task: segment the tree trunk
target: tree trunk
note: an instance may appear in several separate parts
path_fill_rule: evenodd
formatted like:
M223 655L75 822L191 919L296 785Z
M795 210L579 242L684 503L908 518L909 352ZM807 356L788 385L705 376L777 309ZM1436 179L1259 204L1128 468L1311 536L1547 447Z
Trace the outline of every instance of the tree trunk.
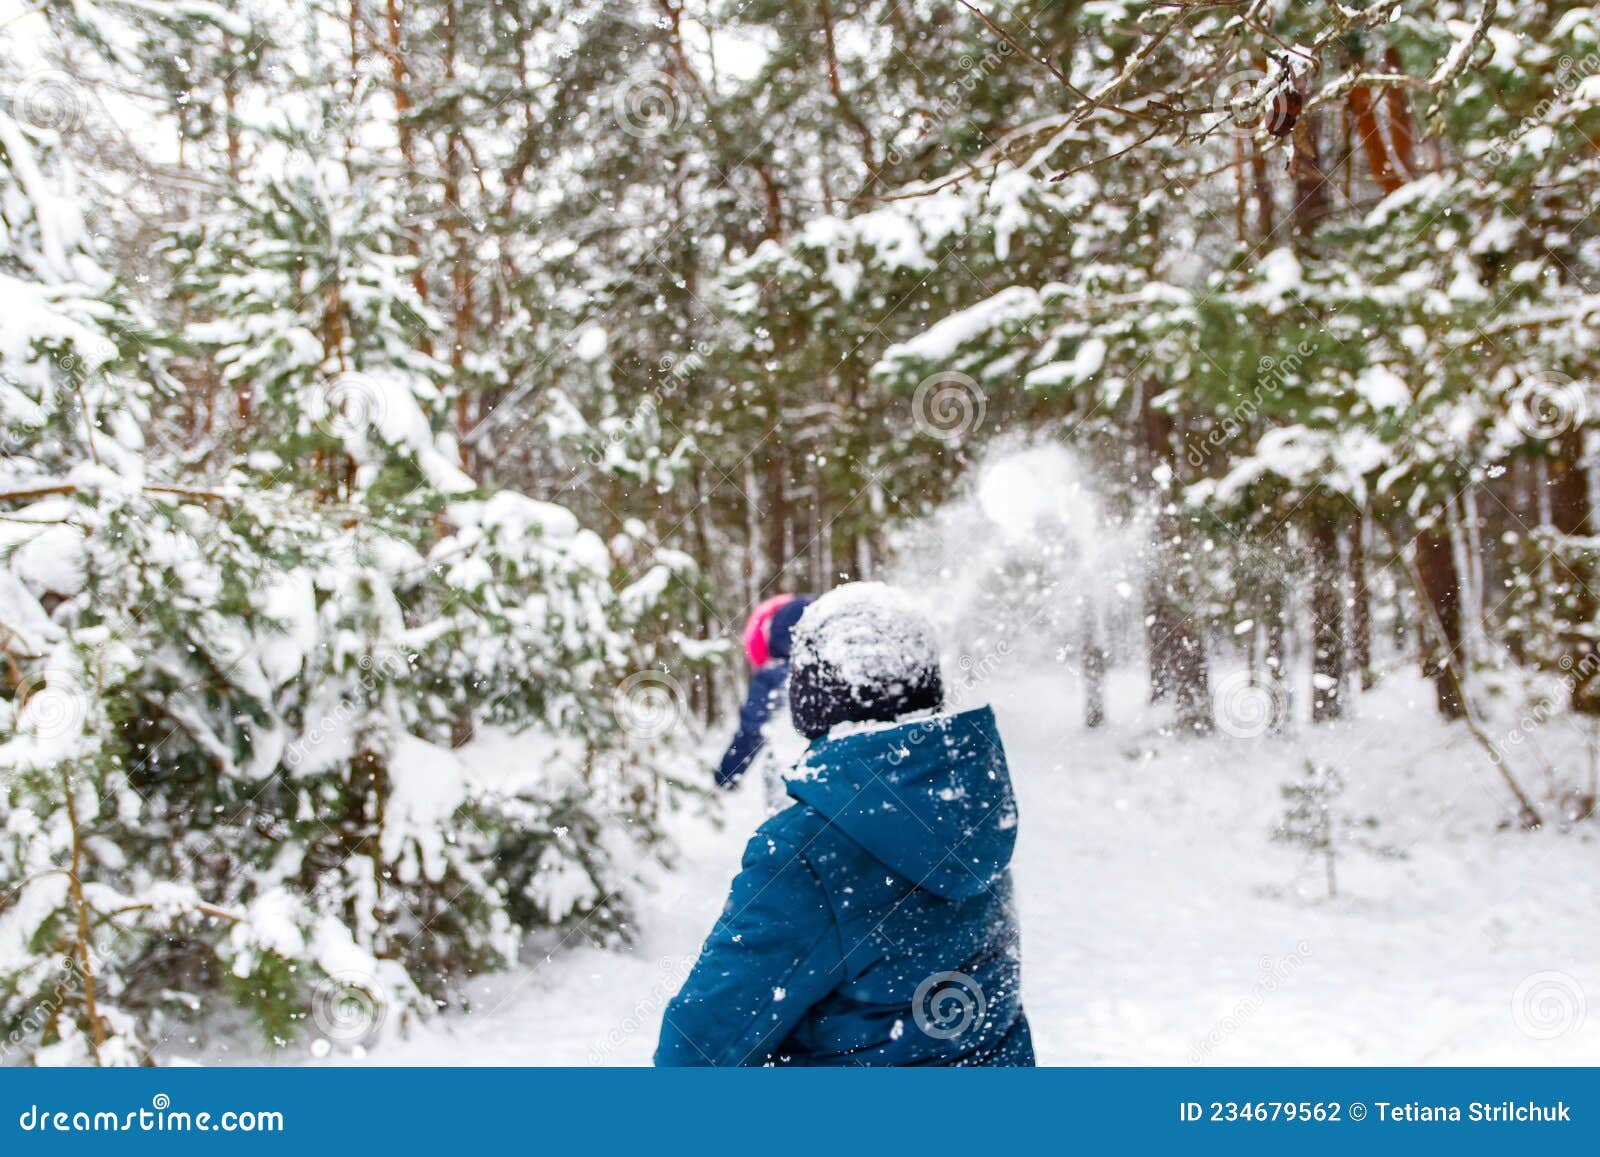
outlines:
M1081 646L1084 690L1083 715L1085 728L1094 729L1101 727L1106 720L1104 691L1106 660L1106 654L1100 643L1094 614L1091 609L1084 614Z
M401 0L386 0L385 13L386 42L384 52L390 67L396 122L397 139L407 177L414 185L418 172L414 134L411 120L413 104L410 88L410 71L406 59L406 46ZM426 303L428 296L426 274L420 262L411 277L413 286L420 299ZM417 244L408 236L401 239L404 250L409 256L418 257ZM418 340L421 352L432 355L431 342L423 329ZM413 187L412 209L417 208Z
M1439 647L1435 633L1427 630L1419 632L1422 648L1424 674L1435 681L1437 706L1441 715L1450 720L1462 718L1466 712L1457 692L1461 635L1460 589L1451 540L1448 533L1431 528L1418 535L1415 544L1418 576L1447 647Z
M453 120L447 135L444 192L444 224L452 255L451 283L452 339L450 358L452 384L456 392L455 423L460 464L469 476L477 473L475 455L467 439L475 425L474 398L467 380L465 351L470 341L474 308L474 248L463 206L462 188L467 167L466 146L459 123ZM443 46L446 86L454 86L458 48L456 3L445 5Z
M1308 110L1297 122L1293 130L1290 168L1295 188L1296 203L1294 213L1295 232L1302 244L1309 239L1317 226L1326 217L1331 201L1330 187L1320 159L1319 131L1320 119L1316 110Z
M713 557L709 524L711 496L707 491L706 473L697 457L690 462L689 480L694 502L690 523L697 558L709 562ZM717 698L716 664L706 664L695 680L695 684L703 688L701 703L702 720L709 728L718 722L720 705ZM717 617L705 598L695 598L695 610L699 639L712 639L719 633Z
M1411 114L1409 93L1403 88L1395 84L1385 89L1385 96L1389 135L1395 158L1408 176L1416 174L1417 160L1415 153L1415 133ZM1397 48L1391 46L1385 50L1384 60L1386 69L1393 73L1404 72L1404 64Z
M767 461L766 476L766 577L760 588L764 594L783 589L789 561L789 536L790 516L787 492L786 462L781 444L774 448Z
M1354 85L1346 97L1355 123L1356 130L1368 159L1370 173L1386 196L1404 185L1404 180L1396 171L1390 159L1379 128L1371 91L1366 85Z
M1345 696L1344 603L1338 525L1332 514L1322 511L1316 514L1311 526L1312 582L1311 602L1313 645L1312 652L1312 722L1321 722L1343 717Z
M1248 234L1248 176L1245 170L1247 159L1247 144L1241 136L1236 136L1234 140L1234 179L1235 183L1234 216L1235 238L1241 245L1246 242Z
M1172 688L1176 716L1180 729L1198 734L1208 734L1214 727L1213 708L1209 683L1209 671L1203 636L1193 618L1185 613L1176 626L1170 642L1173 654L1168 668L1173 679Z
M1600 716L1600 678L1596 678L1596 645L1588 633L1600 607L1593 591L1594 573L1584 554L1567 552L1550 560L1548 570L1563 605L1560 612L1568 621L1567 639L1563 640L1572 671L1571 704L1575 712ZM1549 526L1558 536L1593 535L1588 475L1583 463L1583 430L1569 430L1556 440L1547 467L1545 494Z
M744 484L741 490L745 500L745 544L743 573L744 585L744 600L747 610L761 600L763 579L761 562L763 535L759 500L761 477L753 460L747 460L744 466Z
M1146 621L1152 703L1171 697L1180 730L1208 733L1214 725L1204 638L1194 617L1197 600L1192 563L1185 553L1186 528L1172 501L1170 473L1165 481L1157 477L1156 467L1164 465L1170 470L1175 459L1171 416L1150 405L1151 386L1146 387L1143 408L1144 431L1153 498L1159 510L1152 529L1150 568L1146 584Z
M1250 144L1252 181L1256 208L1256 222L1258 233L1263 240L1270 238L1276 229L1273 195L1270 176L1266 159L1259 146L1253 142Z
M1353 523L1348 541L1350 594L1350 664L1358 679L1362 690L1369 690L1375 682L1372 666L1371 600L1368 585L1365 538L1366 534L1366 515L1361 513Z
M1294 717L1293 692L1288 677L1288 626L1292 589L1287 577L1274 577L1268 581L1265 596L1265 632L1263 664L1268 685L1273 691L1272 699L1277 706L1277 713L1271 724L1272 734L1281 734L1288 729Z
M1145 620L1148 668L1148 700L1152 705L1164 699L1172 682L1170 651L1164 646L1172 633L1171 608L1160 581L1166 569L1162 563L1170 546L1170 532L1164 512L1157 518L1152 530L1152 541L1146 568L1146 613ZM1169 500L1164 488L1155 481L1155 469L1171 457L1171 422L1169 416L1150 405L1149 395L1155 387L1147 385L1142 407L1146 476L1153 502L1164 507Z
M1481 538L1481 523L1474 486L1468 486L1451 506L1452 534L1458 549L1458 569L1462 582L1464 650L1464 665L1470 666L1484 650L1487 633L1485 610L1485 576L1483 563L1485 555Z
M237 112L238 88L237 67L229 69L223 78L224 114L224 125L228 176L231 183L237 184L240 178L241 143L240 136L240 122ZM230 50L235 44L230 36L226 42Z

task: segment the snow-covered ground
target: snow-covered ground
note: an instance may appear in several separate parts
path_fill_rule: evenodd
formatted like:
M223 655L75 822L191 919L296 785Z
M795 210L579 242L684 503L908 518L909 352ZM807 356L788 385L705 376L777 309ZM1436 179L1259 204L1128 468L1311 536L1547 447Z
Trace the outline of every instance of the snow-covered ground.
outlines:
M1211 678L1225 728L1207 739L1165 733L1166 708L1147 705L1136 595L1144 531L1104 520L1088 472L1062 447L1004 448L976 472L972 490L906 533L896 579L926 605L946 648L946 688L961 708L994 702L1019 795L1022 819L1014 869L1023 934L1025 1000L1042 1064L1597 1063L1600 1053L1600 822L1561 823L1560 793L1593 786L1591 738L1563 715L1522 726L1520 677L1473 679L1473 698L1517 775L1550 822L1534 833L1512 827L1509 791L1465 726L1440 721L1431 688L1404 659L1388 659L1379 685L1355 697L1348 721L1312 726L1305 718L1309 685L1294 689L1299 722L1284 736L1265 735L1265 694L1220 660ZM746 838L762 818L759 784L722 800L722 825L682 816L676 869L645 871L653 895L633 948L611 951L569 943L475 987L476 1008L390 1035L365 1058L367 1063L648 1064L662 1013L720 910ZM1271 837L1287 807L1282 787L1303 779L1307 761L1335 768L1347 786L1330 804L1337 828L1336 895L1330 899L1324 860ZM1113 653L1107 726L1086 731L1069 649L1088 614ZM493 777L495 762L526 758L514 742L477 750L478 774ZM1294 654L1290 667L1307 683L1308 657Z
M989 684L1010 755L1023 815L1015 869L1023 931L1025 999L1043 1064L1592 1063L1600 1057L1600 976L1600 824L1526 832L1500 827L1508 812L1504 790L1466 730L1435 721L1431 688L1405 670L1359 698L1354 720L1279 737L1179 739L1159 733L1136 670L1118 669L1112 683L1110 726L1093 733L1080 727L1076 683L1060 668L997 672ZM360 1064L646 1064L653 1049L662 1011L721 906L746 835L760 820L759 790L746 790L727 800L724 828L686 820L680 869L653 877L657 892L636 947L620 951L570 946L478 984L475 1012L446 1015L377 1046ZM1298 777L1307 757L1335 763L1349 783L1334 809L1356 823L1337 862L1338 897L1327 899L1323 864L1270 837L1284 806L1279 786ZM1537 738L1547 758L1577 758L1579 737L1554 722Z

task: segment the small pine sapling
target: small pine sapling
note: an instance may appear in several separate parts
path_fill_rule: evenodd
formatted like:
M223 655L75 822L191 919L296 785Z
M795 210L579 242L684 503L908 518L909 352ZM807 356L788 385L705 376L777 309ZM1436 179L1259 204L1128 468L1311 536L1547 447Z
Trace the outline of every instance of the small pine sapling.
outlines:
M1273 839L1299 847L1311 855L1321 857L1324 864L1328 896L1331 900L1337 896L1336 873L1337 842L1333 803L1345 788L1344 779L1335 767L1307 760L1304 765L1304 776L1300 781L1283 784L1280 792L1288 805L1273 831Z

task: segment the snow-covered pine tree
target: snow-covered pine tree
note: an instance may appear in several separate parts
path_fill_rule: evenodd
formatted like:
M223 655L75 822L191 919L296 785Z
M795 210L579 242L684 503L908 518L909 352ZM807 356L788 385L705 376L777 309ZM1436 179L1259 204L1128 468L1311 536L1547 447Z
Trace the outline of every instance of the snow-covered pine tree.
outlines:
M440 366L426 351L427 314L390 243L396 232L382 185L275 142L281 166L263 162L202 227L175 238L192 296L188 342L221 367L229 404L212 413L217 455L143 442L152 411L193 404L175 391L141 318L122 304L77 216L64 165L10 119L0 120L8 311L4 359L8 526L5 555L7 689L0 858L0 1007L11 1039L36 1060L134 1063L168 1054L198 1008L228 995L279 1044L309 1032L350 1044L458 997L458 978L513 958L519 927L542 925L624 935L631 873L659 851L656 824L682 710L633 720L634 628L683 569L681 558L637 559L639 581L625 586L604 544L564 510L510 493L481 493L458 464ZM451 748L480 720L527 733L528 766L489 782L472 776Z

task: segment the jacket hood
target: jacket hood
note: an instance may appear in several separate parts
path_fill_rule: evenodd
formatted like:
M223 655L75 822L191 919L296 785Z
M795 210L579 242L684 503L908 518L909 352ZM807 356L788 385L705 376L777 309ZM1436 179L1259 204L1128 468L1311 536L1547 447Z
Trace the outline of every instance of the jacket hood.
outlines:
M768 628L768 650L771 658L782 659L787 658L791 655L793 631L803 612L815 600L807 596L800 596L792 599L779 608L771 617Z
M818 811L882 864L933 893L953 900L974 896L990 887L1008 866L1015 845L1017 814L1008 768L992 710L987 707L819 739L813 743L787 783L789 795Z

